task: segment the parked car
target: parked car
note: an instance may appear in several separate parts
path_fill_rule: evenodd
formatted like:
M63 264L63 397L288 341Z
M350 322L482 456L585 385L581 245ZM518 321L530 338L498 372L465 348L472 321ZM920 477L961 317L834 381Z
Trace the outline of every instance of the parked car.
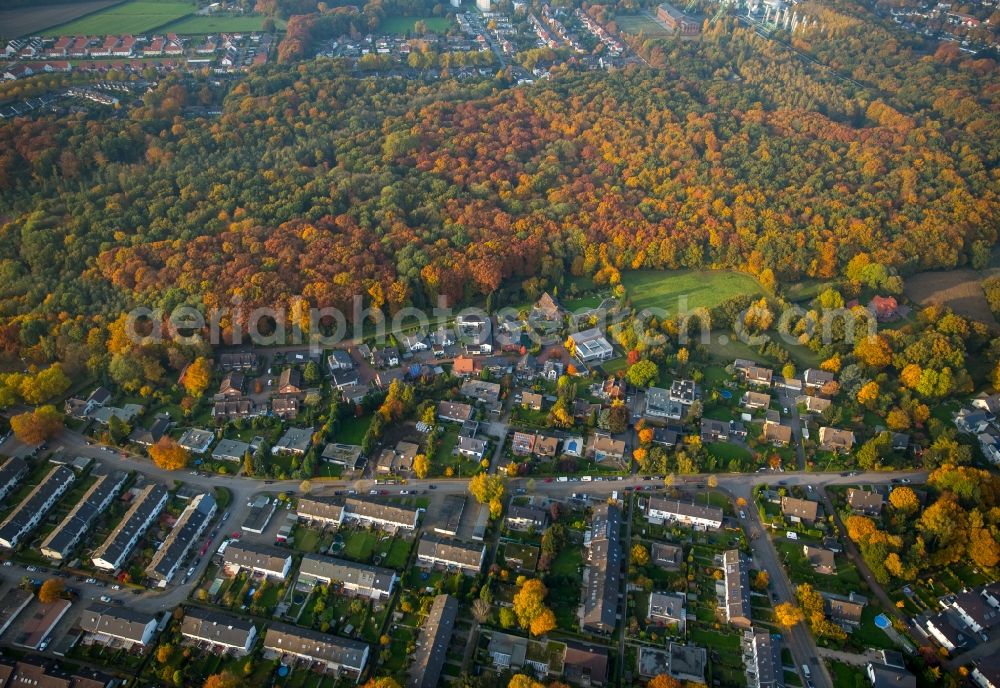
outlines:
M100 601L106 603L110 603L112 599L112 598L106 595L102 595L100 598Z

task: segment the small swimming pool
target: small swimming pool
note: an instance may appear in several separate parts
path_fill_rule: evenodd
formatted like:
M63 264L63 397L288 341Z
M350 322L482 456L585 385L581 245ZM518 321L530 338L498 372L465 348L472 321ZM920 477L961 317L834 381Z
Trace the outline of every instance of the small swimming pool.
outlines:
M888 628L891 624L889 618L884 614L880 614L875 617L874 622L876 626L880 629L884 629Z
M723 390L719 393L721 397L728 400L732 398L732 392L728 390Z

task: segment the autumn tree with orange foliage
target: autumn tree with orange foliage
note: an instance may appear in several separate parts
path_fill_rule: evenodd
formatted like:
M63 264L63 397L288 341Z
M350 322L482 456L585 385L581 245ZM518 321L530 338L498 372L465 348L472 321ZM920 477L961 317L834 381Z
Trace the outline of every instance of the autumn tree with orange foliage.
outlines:
M65 587L61 579L55 578L49 578L40 587L38 594L39 601L45 604L49 604L61 598L65 591Z
M363 688L401 688L400 684L392 677L376 677L371 679L365 684Z
M188 465L189 457L188 451L171 438L164 436L155 444L150 447L148 451L155 465L164 470L179 470L184 468Z
M651 679L647 684L647 688L682 688L683 685L681 681L667 674L659 674Z
M11 427L18 440L26 444L33 445L39 444L51 438L63 428L64 417L53 405L44 405L32 411L19 414L14 416L10 419Z
M199 397L203 395L211 380L212 371L211 364L207 358L203 357L198 357L185 369L183 380L183 385L186 391L193 397Z
M241 682L240 678L231 672L223 671L223 672L211 675L204 681L203 688L238 688Z

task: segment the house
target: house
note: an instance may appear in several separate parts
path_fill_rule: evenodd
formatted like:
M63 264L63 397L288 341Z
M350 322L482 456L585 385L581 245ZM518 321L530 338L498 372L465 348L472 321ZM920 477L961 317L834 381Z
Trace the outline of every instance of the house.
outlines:
M683 548L679 546L658 542L653 542L651 548L651 561L658 566L667 570L679 570L680 566L683 561Z
M16 457L11 457L4 462L0 469L0 502L4 501L8 494L12 493L18 484L29 472L27 463L22 458Z
M234 370L253 371L257 366L257 357L255 353L251 352L233 352L220 354L219 363L221 369L225 371Z
M411 353L415 353L428 350L429 346L424 336L419 333L409 335L405 335L402 341L402 345L404 349Z
M487 445L486 441L480 439L464 436L460 436L455 448L458 453L464 456L478 461L483 459L485 454Z
M960 431L968 433L976 434L985 433L990 426L991 419L993 420L992 414L982 411L974 411L967 408L961 408L955 415L955 425Z
M622 516L619 507L604 502L595 506L592 511L590 526L583 537L586 554L583 582L583 604L582 629L587 632L611 635L617 625L622 556L620 537Z
M658 427L653 429L653 443L670 448L676 446L680 437L680 432L674 427L670 427L662 428Z
M462 385L460 389L461 394L479 401L483 403L494 403L498 401L501 389L499 383L488 382L480 380L468 379Z
M114 606L94 603L88 606L80 618L78 624L83 631L92 635L95 642L106 645L112 644L113 641L118 641L128 646L137 645L145 648L153 638L156 628L156 618L151 614L137 611L130 607Z
M535 356L527 352L520 358L515 366L515 377L522 382L526 382L534 379L539 374L539 365Z
M140 490L132 500L132 504L123 518L98 549L91 554L91 560L95 567L111 572L117 571L122 567L141 537L164 509L169 499L169 494L164 486L159 484L149 484Z
M708 654L703 647L698 647L694 645L682 645L678 643L671 642L668 652L669 662L667 674L680 681L685 681L701 685L705 684L705 666L708 662Z
M357 445L350 445L339 443L328 443L319 457L324 461L343 466L348 469L357 469L362 461L362 447Z
M161 587L170 582L177 571L186 559L189 552L207 528L217 509L217 504L213 494L203 493L193 498L185 508L161 546L155 553L145 570L146 576L160 581Z
M947 596L941 600L941 605L952 610L965 625L974 632L980 634L988 633L1000 625L1000 583L992 583L976 589L967 589L957 594Z
M593 386L596 391L595 395L606 400L627 399L627 382L622 378L617 378L613 376L609 376L597 389L597 385Z
M423 568L436 568L440 567L450 571L454 570L467 575L476 575L480 573L485 557L486 550L485 545L477 545L454 539L425 535L419 542L417 553L417 565Z
M876 516L880 515L884 504L884 498L882 494L855 488L849 488L847 495L847 503L853 512L872 516Z
M761 409L765 409L769 407L771 398L769 394L747 391L743 396L740 403L746 408L752 410Z
M837 453L845 453L851 450L855 441L855 437L853 432L824 426L820 428L819 435L820 448Z
M814 523L817 519L819 503L811 500L794 498L794 497L783 496L781 499L781 506L782 512L790 521L795 523L804 522L808 524Z
M744 381L749 384L760 387L771 387L774 372L770 369L754 365L746 368L742 369L743 377Z
M458 599L446 594L439 594L435 598L420 630L416 643L416 649L412 654L412 661L409 667L406 688L437 688L441 683L441 675L446 659L459 609Z
M312 445L313 428L301 428L289 427L280 439L271 449L271 454L288 453L300 455L304 455Z
M284 395L297 394L302 393L303 389L302 375L297 368L286 368L281 372L278 383L277 389L277 393Z
M129 441L146 447L150 447L158 442L167 432L173 423L169 418L159 417L152 422L148 429L139 427L133 430L128 437Z
M831 593L823 592L825 611L831 619L849 633L859 627L862 621L864 609L867 604L867 599L855 593L851 593L847 596L836 595Z
M101 385L93 390L86 400L74 398L67 400L65 407L66 414L77 418L87 418L95 409L105 407L111 400L112 396L111 392Z
M560 322L566 312L559 303L546 291L533 305L530 317L533 321L554 322Z
M996 393L990 394L983 391L971 401L971 405L975 408L984 411L989 414L996 416L1000 411L1000 394Z
M34 530L49 511L76 480L75 472L64 466L57 466L47 474L9 514L0 525L0 546L10 549L16 548L23 538Z
M360 678L369 657L370 648L368 644L355 640L276 622L269 627L264 640L264 649L280 658L297 658L323 666L325 670L355 678Z
M380 350L378 349L372 349L371 362L372 367L385 368L392 368L400 365L401 357L399 351L396 347L386 347Z
M493 631L490 635L490 639L487 649L493 665L497 670L526 671L533 674L537 677L547 675L550 668L549 662L545 657L546 646L539 642L521 637Z
M751 625L751 606L748 565L746 560L739 550L725 550L722 558L724 601L724 607L727 621L737 627L749 629Z
M294 419L297 415L299 411L300 403L298 398L294 396L276 397L271 399L271 409L274 416L283 419Z
M803 395L796 398L796 404L803 407L806 413L820 414L826 411L831 405L833 401L817 396Z
M226 547L223 557L223 568L228 575L234 576L244 569L263 576L282 580L288 579L292 564L292 555L289 550L281 549L271 546L246 542L233 541Z
M564 366L561 361L554 359L550 359L545 361L542 367L542 371L541 375L545 379L553 382L563 375L564 371Z
M344 400L355 405L361 404L370 391L368 384L349 384L339 389Z
M828 371L810 368L803 373L803 381L806 389L819 390L829 383L835 380L834 374Z
M697 388L696 383L692 380L686 380L680 379L673 381L670 388L669 397L670 401L688 406L694 403L697 396Z
M768 420L763 425L763 431L762 436L763 440L778 446L785 446L791 441L792 435L792 427Z
M748 688L784 688L784 675L780 644L779 640L767 630L755 627L744 632L742 644L744 660L747 678Z
M459 376L474 376L479 374L481 370L479 359L475 359L464 355L460 355L453 360L452 369L453 374Z
M916 688L917 684L916 677L906 668L901 655L896 652L881 650L882 662L869 662L866 666L866 673L873 688Z
M226 374L221 382L218 394L224 397L229 398L242 397L246 382L244 373L235 370Z
M214 432L197 428L188 428L181 436L177 443L192 454L203 454L207 452L215 438Z
M676 632L681 634L685 633L686 621L686 595L682 593L668 593L652 592L650 595L647 615L650 622L656 623L665 626L675 626Z
M971 678L975 685L981 688L1000 688L1000 655L995 654L974 661L974 668L971 674Z
M460 423L468 422L473 416L473 409L471 405L463 403L444 401L439 401L437 408L437 417L442 420Z
M568 338L572 341L574 355L583 363L608 360L614 356L614 349L598 328L592 328L584 331L571 334Z
M828 550L807 545L803 545L803 555L815 571L820 574L828 575L832 575L836 573L836 569L834 553Z
M703 443L722 442L727 442L732 438L741 439L746 437L746 428L740 421L725 421L708 418L702 418L700 426L700 434Z
M551 436L536 435L534 450L535 454L542 457L554 457L558 454L559 438Z
M42 555L57 561L62 561L77 545L99 516L107 510L126 482L128 475L125 471L114 471L107 474L97 476L94 483L54 530L41 542L40 549Z
M369 525L390 529L402 528L408 530L415 530L422 509L381 503L349 497L345 502L343 516L344 520L354 521Z
M971 638L959 628L960 624L957 618L954 618L946 611L927 618L925 622L925 627L927 631L942 647L951 652L968 645Z
M383 450L378 459L376 465L376 472L386 474L397 474L412 470L413 463L419 452L419 446L410 442L401 441L396 444L395 449L387 449Z
M547 520L547 511L536 507L513 504L509 507L505 521L506 527L512 530L523 531L528 531L533 530L540 533L545 527Z
M236 440L226 439L222 439L216 446L211 455L213 459L217 460L238 461L242 461L245 455L250 449L250 444Z
M391 596L399 576L394 570L315 554L305 554L302 559L299 570L299 582L308 586L323 585L334 585L351 594L368 598L377 601L387 600Z
M341 371L350 371L354 369L355 365L353 360L348 352L340 349L334 349L327 358L327 366L331 374Z
M345 507L340 502L328 497L299 497L296 507L296 516L301 521L322 526L338 526L343 522Z
M338 369L331 371L331 385L342 392L345 390L354 386L360 386L360 377L357 369Z
M875 295L869 303L868 310L874 314L878 322L890 322L900 318L899 305L895 297L891 296L884 297Z
M252 621L219 612L194 607L186 608L180 631L183 637L196 643L203 643L224 652L231 651L238 655L247 655L252 649L257 637L257 629Z
M686 413L685 404L678 400L672 399L671 390L655 387L651 387L646 390L645 397L645 417L652 420L664 419L681 420Z
M614 440L609 433L595 432L591 437L590 442L587 448L587 455L593 457L595 461L600 462L609 461L621 463L625 460L626 444L624 440Z
M650 497L646 504L646 517L649 522L657 524L666 523L679 523L701 529L710 529L717 530L722 527L723 517L723 512L721 508L709 506L704 506L672 499L657 497Z
M542 410L543 402L543 397L541 394L530 392L522 392L521 406L537 412Z
M213 417L217 419L226 420L251 417L259 413L255 402L248 397L240 397L242 398L229 399L221 401L215 401L213 409Z
M565 642L566 648L563 659L563 677L575 685L592 688L601 688L608 684L608 673L609 657L607 648L570 640Z

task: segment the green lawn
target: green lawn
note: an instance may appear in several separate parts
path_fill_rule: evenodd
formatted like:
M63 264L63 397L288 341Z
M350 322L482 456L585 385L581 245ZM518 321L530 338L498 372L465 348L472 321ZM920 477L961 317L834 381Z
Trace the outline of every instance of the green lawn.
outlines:
M142 34L156 29L193 13L196 9L194 2L149 0L132 0L66 23L48 28L40 33L47 36L74 35L85 35Z
M396 34L404 34L412 32L414 26L417 21L423 21L429 31L440 33L445 33L451 25L449 19L442 17L418 17L392 16L384 19L380 25L380 30L385 33Z
M733 297L744 294L758 294L762 292L761 285L752 277L742 273L723 271L703 271L681 270L677 271L635 271L622 273L622 282L636 311L646 308L664 309L672 315L677 315L681 302L686 298L686 311L702 307L710 309Z
M163 30L183 35L199 35L226 32L252 32L261 31L266 17L262 16L226 16L187 16L166 26ZM284 21L275 19L276 28L284 28Z
M369 562L378 540L378 536L372 532L359 530L347 535L344 542L344 546L340 554L346 558L365 563Z
M357 445L361 444L371 424L373 417L370 415L359 418L349 418L342 421L340 427L335 434L337 442L345 444Z
M735 459L747 460L752 458L752 453L746 449L740 446L723 442L714 442L708 444L706 448L712 454L721 460L728 461Z
M649 37L664 36L670 35L670 32L661 24L646 15L620 15L615 18L619 28L622 32L635 35L641 33Z
M835 684L839 688L861 688L870 685L863 669L859 667L852 666L845 663L834 661L828 661L828 665Z

